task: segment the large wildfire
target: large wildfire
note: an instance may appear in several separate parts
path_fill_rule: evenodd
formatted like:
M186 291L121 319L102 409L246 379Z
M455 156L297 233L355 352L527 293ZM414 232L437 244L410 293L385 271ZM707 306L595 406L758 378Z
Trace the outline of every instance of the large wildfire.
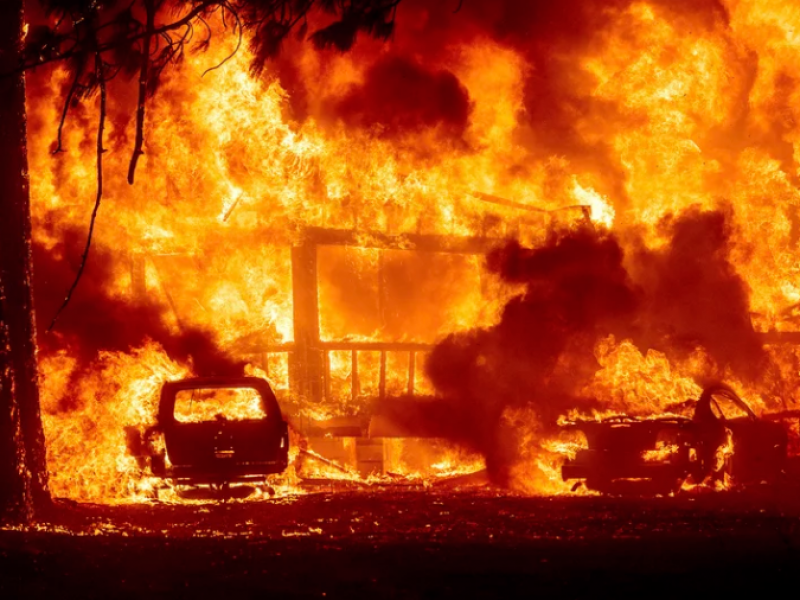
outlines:
M85 275L52 333L46 330L78 269L95 192L96 105L72 106L60 153L51 153L70 77L62 67L28 75L29 146L43 411L52 493L79 501L110 502L145 500L154 483L128 447L125 431L154 424L161 384L192 375L253 373L268 378L292 427L293 445L304 452L280 481L291 488L303 477L417 479L426 481L485 468L492 482L530 494L567 491L558 471L571 446L558 427L559 419L616 414L648 416L685 411L707 380L727 380L759 415L792 408L800 378L800 362L791 333L798 330L800 214L800 113L800 8L792 1L754 0L563 2L465 1L454 15L455 4L407 0L398 7L396 35L387 43L364 39L345 54L290 40L279 58L253 73L251 50L218 21L210 48L192 53L170 71L148 108L145 146L134 186L126 183L136 101L131 84L120 77L112 82L105 148L105 194ZM377 471L363 468L368 453L380 454Z

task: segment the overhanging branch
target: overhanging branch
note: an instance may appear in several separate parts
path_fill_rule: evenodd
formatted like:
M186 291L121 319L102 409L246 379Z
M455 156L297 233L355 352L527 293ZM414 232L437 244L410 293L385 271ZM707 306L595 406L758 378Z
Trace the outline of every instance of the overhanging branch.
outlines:
M155 6L153 0L145 0L146 17L145 34L143 40L141 63L138 92L135 141L128 173L128 183L133 186L137 162L143 151L145 110L150 60L150 46L155 27Z
M68 304L82 276L86 266L91 245L96 221L103 194L103 138L105 125L107 105L107 97L104 67L101 55L98 51L95 55L95 69L100 91L100 108L96 147L96 165L97 187L95 203L91 217L87 239L78 271L74 280L67 293L63 302L55 314L47 330L49 332L53 330L59 317Z

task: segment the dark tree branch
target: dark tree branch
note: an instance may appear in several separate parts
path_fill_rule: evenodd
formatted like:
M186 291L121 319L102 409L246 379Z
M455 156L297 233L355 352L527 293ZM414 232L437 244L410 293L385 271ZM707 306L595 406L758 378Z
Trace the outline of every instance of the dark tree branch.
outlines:
M64 105L58 129L57 138L57 148L51 153L56 154L64 152L62 143L63 137L63 131L68 112L76 91L79 85L79 81L83 70L83 62L81 61L78 65L66 99Z
M243 33L242 24L235 10L228 5L223 8L223 15L225 7L230 11L234 18L236 23L236 27L238 30L238 37L237 44L233 52L217 65L210 68L203 72L202 77L211 72L220 68L230 60L237 54L241 47L243 39Z
M84 51L84 48L77 40L67 51L55 53L42 59L24 63L18 68L13 71L1 74L0 77L16 74L55 62L59 62L71 58ZM221 0L206 0L179 19L173 22L156 28L151 31L152 35L157 35L182 28L199 16L210 11L212 7L218 6ZM147 32L143 31L136 34L97 45L97 52L103 53L125 47L129 47L147 36Z
M86 243L79 268L75 278L66 295L62 304L56 312L47 330L51 332L55 326L58 318L69 303L74 292L84 272L92 242L94 229L103 194L103 139L106 116L106 106L107 100L105 74L101 55L98 51L95 56L95 69L100 91L100 101L96 151L96 163L97 189L95 202L92 214Z
M135 141L128 173L128 183L133 186L137 162L143 151L145 109L150 60L150 48L151 40L155 26L155 6L153 0L144 0L145 4L146 14L145 36L143 40L143 48L138 92Z
M204 48L208 47L213 36L211 28L206 20L202 16L198 16L198 20L203 24L207 31L207 35L206 39L201 42L201 46Z

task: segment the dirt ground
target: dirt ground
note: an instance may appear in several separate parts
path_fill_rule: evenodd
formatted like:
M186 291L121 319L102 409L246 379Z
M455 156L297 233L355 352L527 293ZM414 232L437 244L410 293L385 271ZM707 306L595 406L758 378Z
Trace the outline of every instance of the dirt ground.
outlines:
M795 595L800 577L800 494L766 490L646 499L583 497L528 498L498 491L379 490L338 493L325 492L266 501L178 505L97 506L62 502L51 520L29 531L0 530L0 597L149 597L245 598L250 597L491 598L556 596L566 598L630 597L717 597L722 593Z

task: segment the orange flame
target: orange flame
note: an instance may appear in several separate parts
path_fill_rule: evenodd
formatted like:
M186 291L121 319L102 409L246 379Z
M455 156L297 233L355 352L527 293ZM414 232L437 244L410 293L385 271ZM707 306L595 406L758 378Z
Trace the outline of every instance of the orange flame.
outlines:
M212 331L219 346L251 359L249 340L277 347L295 341L291 250L309 226L353 230L365 240L376 232L398 237L420 234L521 239L524 243L539 244L548 230L544 212L578 204L588 206L594 225L620 232L644 231L652 248L667 243L658 222L691 206L734 207L734 267L748 285L754 325L763 331L796 331L800 292L797 241L798 88L794 85L800 49L800 11L791 1L727 1L728 21L690 27L693 18L642 0L614 13L607 27L574 53L572 125L586 147L602 148L616 174L567 151L543 156L525 122L528 77L535 68L519 48L483 37L453 48L446 65L468 92L472 111L462 139L454 143L434 128L388 136L377 129L350 128L324 112L324 101L342 97L365 80L370 61L357 54L323 58L308 49L300 51L298 68L311 97L308 118L293 116L289 94L274 72L260 79L251 74L246 46L220 69L201 75L229 55L236 40L219 41L206 53L189 53L183 66L171 73L149 109L146 147L135 188L125 183L130 120L115 119L109 124L105 200L95 244L116 253L108 295L125 300L142 293L160 304L162 319L175 330L194 326ZM126 449L124 428L152 425L160 384L191 374L153 342L127 351L102 353L87 376L72 384L77 359L64 352L41 357L43 411L53 494L86 501L121 501L144 497L153 482ZM376 248L330 248L319 251L321 336L325 341L435 341L449 333L495 324L516 289L491 278L476 257L434 259L416 273L415 284L448 300L442 316L391 328L376 282L380 265L413 248ZM50 156L49 145L60 117L58 104L43 101L44 94L28 100L31 123L30 161L35 242L53 250L65 228L84 230L95 185L90 124L71 121L65 131L66 154ZM701 347L681 361L610 337L596 343L597 373L584 395L598 399L604 408L594 414L659 415L698 395L707 357ZM380 386L382 368L389 393L404 394L410 369L417 394L435 392L423 374L424 351L388 354L384 365L379 351L333 349L327 354L331 403L311 406L293 394L287 353L274 352L248 370L268 377L294 419L320 422L357 413ZM511 475L512 485L531 494L566 491L557 471L561 461L578 447L553 436L534 412L503 415L517 429L520 458ZM452 448L429 456L429 465L404 465L395 452L395 471L406 476L469 473L483 468L481 460ZM765 372L761 386L729 378L758 413L781 408L770 387L777 375ZM797 382L800 373L794 348L770 347L785 382ZM67 75L58 68L39 82L50 96L58 97ZM364 285L357 302L345 294L341 274ZM428 313L430 301L400 307L411 314ZM351 471L316 466L329 477L351 477ZM136 285L132 265L140 267L144 280Z

